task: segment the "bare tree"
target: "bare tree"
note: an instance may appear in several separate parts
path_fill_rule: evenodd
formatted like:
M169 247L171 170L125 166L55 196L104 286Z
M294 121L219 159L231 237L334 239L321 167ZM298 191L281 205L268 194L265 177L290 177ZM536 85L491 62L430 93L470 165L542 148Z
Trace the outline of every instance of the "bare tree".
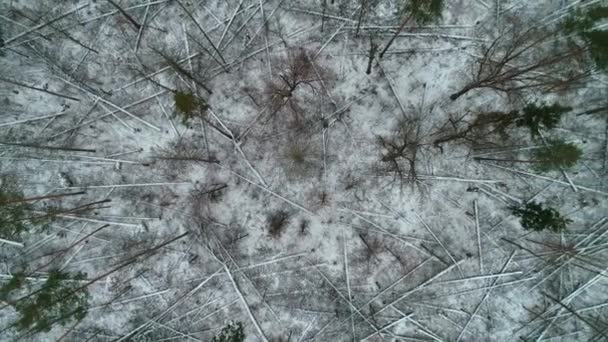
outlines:
M482 55L477 59L471 79L461 90L451 95L449 99L454 100L474 89L483 88L488 88L508 93L529 89L541 89L545 91L564 90L580 82L589 74L585 59L586 50L582 47L568 42L561 42L549 45L560 32L553 30L545 30L534 28L522 30L515 26L507 31L503 32L488 45L482 48Z
M293 114L296 121L302 121L303 117L303 111L300 97L295 94L304 84L313 94L317 92L317 88L320 82L329 79L329 72L315 65L304 48L295 49L289 50L286 57L277 61L280 71L278 77L267 82L264 92L268 102L271 116L273 116L285 107L289 108Z
M413 182L417 179L417 162L419 155L420 148L424 145L421 124L420 120L416 119L412 120L405 120L399 123L396 130L392 136L387 137L377 136L377 141L382 150L382 154L380 160L380 172L392 173L395 179L399 178L402 185L404 179Z

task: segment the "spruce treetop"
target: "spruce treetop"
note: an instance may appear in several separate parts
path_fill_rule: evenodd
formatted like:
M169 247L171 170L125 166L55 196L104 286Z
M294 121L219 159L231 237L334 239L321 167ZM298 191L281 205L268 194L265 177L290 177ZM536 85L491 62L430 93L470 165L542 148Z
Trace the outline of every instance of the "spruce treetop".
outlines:
M405 16L410 16L418 24L427 24L432 22L440 18L442 14L443 6L443 0L409 0L404 4L402 11Z
M541 171L550 171L570 168L576 165L582 155L582 151L575 145L571 143L567 143L562 140L557 139L555 140L549 140L545 146L534 151L534 157L537 164L537 168Z
M79 281L87 276L83 273L77 273L73 274L56 270L51 270L44 284L29 294L19 298L13 298L14 291L24 290L26 283L25 273L15 273L12 278L0 288L0 300L7 302L19 313L20 317L14 324L17 330L22 331L28 330L35 333L50 331L54 324L66 325L73 320L81 320L86 316L88 305L88 290L79 288Z
M584 41L589 49L592 58L597 67L605 72L608 72L608 30L603 30L598 28L598 24L601 24L604 20L608 18L608 6L596 6L584 11L579 9L573 12L565 21L563 25L566 32L575 34Z
M520 218L520 222L524 229L529 230L540 231L547 230L555 232L560 232L565 230L568 224L572 222L572 221L560 215L558 211L552 208L548 207L545 208L541 203L534 202L530 202L521 207L515 207L511 208L513 214Z
M572 110L572 108L559 105L556 103L551 105L542 104L538 105L534 104L528 104L523 108L521 113L516 121L516 125L519 127L525 127L529 129L532 137L535 137L539 135L541 130L548 130L556 127L560 121L563 114Z
M29 230L29 227L27 218L29 215L28 211L31 207L28 203L23 201L24 197L22 192L14 184L5 179L0 181L0 238L11 240L18 240L21 234Z

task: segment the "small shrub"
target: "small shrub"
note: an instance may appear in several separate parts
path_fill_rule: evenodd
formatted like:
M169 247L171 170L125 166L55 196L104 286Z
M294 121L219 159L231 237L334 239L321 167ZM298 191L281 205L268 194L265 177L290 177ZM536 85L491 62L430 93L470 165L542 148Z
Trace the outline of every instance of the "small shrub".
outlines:
M267 218L267 222L269 233L272 237L276 238L280 238L285 229L288 225L290 221L290 214L283 210L279 210L268 214Z
M302 139L294 139L294 140L287 142L282 152L282 160L288 177L294 179L310 176L317 167L318 166L319 158L315 145Z
M552 208L543 208L542 204L534 202L530 202L521 207L512 207L511 210L514 215L520 218L520 223L524 229L538 231L549 230L555 232L560 232L565 230L568 224L572 222L572 221L566 218L562 217L558 211Z
M311 222L306 219L302 219L300 222L299 227L300 234L304 235L307 233L310 223Z

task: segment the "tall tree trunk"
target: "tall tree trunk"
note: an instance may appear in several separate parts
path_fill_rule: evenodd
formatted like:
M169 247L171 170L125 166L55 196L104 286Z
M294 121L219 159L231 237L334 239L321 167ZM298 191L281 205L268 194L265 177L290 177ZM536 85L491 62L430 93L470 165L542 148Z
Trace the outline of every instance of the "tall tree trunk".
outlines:
M213 49L218 55L224 64L226 64L226 62L222 54L211 40L204 29L203 29L190 12L179 0L176 0L176 2L188 16L194 23L201 32Z
M368 0L361 0L361 9L360 9L358 21L356 29L355 37L358 37L360 29L361 24L365 14L366 14Z
M378 49L378 45L372 40L374 39L370 37L370 48L368 58L368 63L367 67L366 74L370 75L372 71L373 61L374 59Z
M488 158L478 157L474 157L475 160L495 161L504 161L508 162L525 163L536 163L540 161L534 160L530 160L510 159L504 159Z
M24 144L18 143L4 142L0 141L0 145L12 146L16 146L23 147L39 149L54 150L78 152L87 152L92 153L96 152L96 150L90 149L76 148L62 147L48 146L44 146L32 144Z
M0 205L4 205L18 203L28 202L41 200L48 199L65 197L69 196L73 196L85 194L87 193L83 191L79 191L81 192L77 192L60 194L41 196L25 198L21 199L11 199L4 201L0 201Z
M0 81L1 81L26 88L37 91L46 93L55 96L67 99L74 101L82 101L78 98L77 98L70 96L61 94L41 88L32 86L16 81L0 77Z
M325 16L327 5L327 0L322 0L322 19L321 32L325 31L324 30Z
M412 15L408 15L402 22L399 27L395 33L391 38L385 47L380 54L379 57L381 59L393 43L398 36L403 30L406 25L409 21Z
M603 106L605 107L599 107L595 108L579 113L576 114L576 116L587 115L595 114L600 113L604 111L608 112L608 106Z
M454 101L471 90L477 87L468 85L461 90L457 92L450 95L450 100Z
M141 29L141 25L131 17L128 13L112 0L105 0L108 2L118 10L138 31Z

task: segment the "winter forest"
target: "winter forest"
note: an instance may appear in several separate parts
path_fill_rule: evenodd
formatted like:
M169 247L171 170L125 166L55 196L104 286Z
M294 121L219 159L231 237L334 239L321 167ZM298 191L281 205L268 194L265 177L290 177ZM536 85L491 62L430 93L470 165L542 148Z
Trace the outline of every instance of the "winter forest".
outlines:
M0 0L0 341L135 341L271 342L522 341L608 341L608 0Z

